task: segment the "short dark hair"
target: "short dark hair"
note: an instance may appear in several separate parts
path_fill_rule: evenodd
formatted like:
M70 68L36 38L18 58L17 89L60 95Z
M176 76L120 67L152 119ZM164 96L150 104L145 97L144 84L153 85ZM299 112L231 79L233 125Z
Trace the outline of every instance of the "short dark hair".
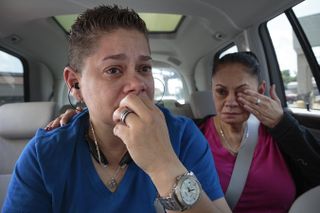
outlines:
M238 52L227 54L221 58L214 61L212 72L212 77L216 74L221 67L225 65L237 63L241 64L247 67L248 69L247 68L248 73L258 78L259 78L260 70L260 65L259 61L257 57L253 52L247 51L241 51L243 52Z
M73 25L72 24L68 41L69 42L68 53L69 66L78 71L80 71L83 64L83 59L91 54L97 43L96 41L100 38L103 33L107 32L111 32L120 28L128 29L132 29L136 30L140 32L145 36L148 42L148 33L147 28L145 23L134 10L130 10L127 8L121 8L116 5L112 6L103 5L87 10L78 17Z

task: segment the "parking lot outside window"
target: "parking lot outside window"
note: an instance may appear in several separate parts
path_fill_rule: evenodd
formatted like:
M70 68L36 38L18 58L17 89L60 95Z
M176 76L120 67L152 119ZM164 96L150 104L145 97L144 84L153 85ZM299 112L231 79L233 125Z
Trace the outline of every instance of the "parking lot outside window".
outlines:
M6 52L0 50L0 105L2 105L6 103L19 102L23 102L24 100L24 74L23 65L20 59Z
M319 112L320 110L320 95L315 81L304 53L296 36L286 16L283 14L268 22L267 26L275 49L284 84L287 103L288 107L292 109L306 109ZM320 2L317 0L308 0L294 7L293 10L299 21L308 39L318 63L320 63L320 30L319 26L320 18Z

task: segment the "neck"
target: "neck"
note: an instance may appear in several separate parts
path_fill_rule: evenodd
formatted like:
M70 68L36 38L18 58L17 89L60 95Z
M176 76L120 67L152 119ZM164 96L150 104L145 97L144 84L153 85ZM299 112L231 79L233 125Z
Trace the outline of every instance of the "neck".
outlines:
M99 128L99 125L94 124L90 119L91 124L90 127L89 135L92 140L97 142L100 152L104 154L109 162L109 166L113 166L113 165L117 166L126 151L126 147L125 145L120 138L116 137L113 133L113 130L107 127L105 128Z
M242 141L243 135L245 132L247 127L246 126L246 122L242 123L230 124L222 121L220 117L218 116L217 115L214 119L215 126L220 135L232 146L238 147Z
M221 127L226 134L242 134L242 133L245 128L246 123L242 123L230 124L223 122L220 118L219 120Z

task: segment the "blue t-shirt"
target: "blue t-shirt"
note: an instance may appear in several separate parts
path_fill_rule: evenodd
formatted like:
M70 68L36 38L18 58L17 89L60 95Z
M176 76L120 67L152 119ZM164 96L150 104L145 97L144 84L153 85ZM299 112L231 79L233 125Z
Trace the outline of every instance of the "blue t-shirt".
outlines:
M39 129L34 138L28 143L17 162L8 190L7 195L2 212L140 212L155 212L154 203L157 195L157 191L148 175L133 162L129 164L127 170L116 191L112 193L107 189L98 175L94 167L87 142L85 140L85 135L88 129L88 111L84 111L73 118L68 125L49 132ZM201 183L204 190L212 201L224 196L221 189L211 153L207 141L195 125L192 120L184 117L172 115L168 110L161 108L165 116L172 145L178 157L188 170L193 171Z

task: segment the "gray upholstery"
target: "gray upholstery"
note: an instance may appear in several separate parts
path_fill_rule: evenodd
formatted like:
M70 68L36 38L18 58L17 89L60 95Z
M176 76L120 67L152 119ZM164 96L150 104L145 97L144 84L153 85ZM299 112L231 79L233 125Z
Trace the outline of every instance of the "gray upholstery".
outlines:
M53 117L55 109L55 102L29 102L27 103L17 103L7 104L0 106L0 176L0 210L2 207L3 201L6 193L8 184L16 161L27 142L32 138L36 131L40 127L44 127Z
M215 114L215 108L212 96L212 92L210 91L195 91L197 92L193 92L190 97L190 105L195 119L203 118L208 115L213 114Z
M320 195L320 186L318 186L306 192L298 197L290 208L289 213L300 213L304 212L309 213L318 213L320 210L320 201L319 203Z

